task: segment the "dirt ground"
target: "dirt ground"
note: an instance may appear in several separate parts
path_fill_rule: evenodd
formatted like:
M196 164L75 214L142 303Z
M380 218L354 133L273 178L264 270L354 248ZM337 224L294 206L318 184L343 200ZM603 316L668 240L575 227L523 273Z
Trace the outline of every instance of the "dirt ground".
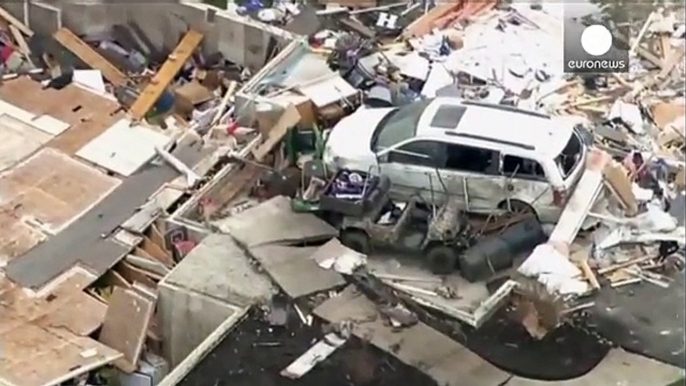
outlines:
M479 329L464 328L462 334L452 334L454 338L491 363L518 376L544 380L560 380L578 377L592 370L607 354L610 347L600 342L596 336L576 327L565 325L551 332L539 341L532 338L522 325L510 319L506 314L506 308L502 308Z
M355 338L351 338L346 344L300 379L292 380L282 377L279 373L294 360L304 353L311 345L323 336L322 328L316 326L310 327L301 323L297 316L290 315L288 327L271 327L269 323L264 321L259 310L255 310L231 333L181 382L179 386L290 386L363 386L367 385L382 386L410 385L417 386L438 386L435 382L415 368L405 365L393 357Z

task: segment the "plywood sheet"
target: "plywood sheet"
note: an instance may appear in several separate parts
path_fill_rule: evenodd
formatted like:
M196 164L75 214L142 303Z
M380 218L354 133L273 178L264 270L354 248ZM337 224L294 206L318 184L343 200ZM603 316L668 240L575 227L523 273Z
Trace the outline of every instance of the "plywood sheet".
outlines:
M96 138L80 149L76 155L83 159L123 176L130 176L156 156L155 146L164 147L170 144L172 139L165 135L140 125L130 126L130 120L122 119Z
M101 342L122 352L125 357L115 362L116 366L126 372L131 372L135 370L141 352L145 337L154 307L154 302L135 292L117 287L114 291L111 298L103 327L99 338Z
M70 126L70 124L45 114L40 113L36 114L0 100L0 113L8 115L15 119L33 127L51 136L56 136L67 130Z
M71 84L60 90L50 89L42 89L41 83L33 81L27 77L21 77L9 81L5 81L0 89L0 98L34 116L49 116L68 124L69 128L60 133L47 144L68 154L73 154L91 140L95 138L124 116L123 110L117 112L120 107L115 100L111 100L98 96L75 85ZM47 118L39 118L43 121Z
M98 326L104 316L102 312L102 304L91 303L91 298L81 291L92 278L86 273L77 273L39 297L33 297L28 292L5 279L0 279L0 340L2 344L2 355L0 355L0 385L40 385L57 384L85 372L116 360L121 354L95 341L84 336Z
M0 177L0 261L27 251L17 245L32 247L36 241L35 232L25 231L27 226L48 234L56 234L117 187L120 181L106 175L87 165L80 163L53 149L44 148ZM20 236L12 235L16 231L20 232Z
M0 113L0 172L13 166L37 150L53 137L11 116L4 113Z
M48 330L32 324L22 324L0 334L3 344L3 355L0 359L0 383L10 385L25 386L54 385L72 378L78 375L112 362L121 357L120 353L90 338L76 336L63 329L52 329Z

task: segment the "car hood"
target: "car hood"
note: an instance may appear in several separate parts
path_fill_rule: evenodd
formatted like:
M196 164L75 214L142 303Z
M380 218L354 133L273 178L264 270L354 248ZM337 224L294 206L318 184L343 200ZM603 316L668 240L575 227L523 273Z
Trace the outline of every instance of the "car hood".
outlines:
M395 108L368 108L362 107L350 115L344 118L336 124L330 133L326 143L325 157L330 160L337 158L347 163L351 161L354 162L358 161L375 162L375 156L371 149L371 140L378 123Z

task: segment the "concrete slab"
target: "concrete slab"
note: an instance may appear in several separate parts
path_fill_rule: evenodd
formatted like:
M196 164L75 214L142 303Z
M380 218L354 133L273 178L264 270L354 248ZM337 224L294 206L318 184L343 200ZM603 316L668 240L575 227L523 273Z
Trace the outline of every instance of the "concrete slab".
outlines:
M245 252L239 248L230 236L217 234L206 236L158 285L160 293L159 301L160 323L165 341L165 355L172 361L172 366L179 363L199 344L226 319L255 303L266 301L275 293L268 278L256 272L252 266Z
M322 269L310 256L318 249L314 247L293 247L274 245L267 245L250 249L250 254L255 258L278 285L293 299L307 295L341 286L347 283L345 279L339 274L331 270Z
M291 210L289 197L277 196L252 208L233 216L213 222L221 231L232 235L240 243L248 248L273 243L290 243L308 241L326 240L336 236L338 232L324 221L309 213L297 213Z
M53 137L7 114L3 113L0 116L0 172L11 167L39 149L39 148Z
M328 300L313 311L316 315L333 323L349 320L354 321L353 334L358 337L395 356L403 362L419 369L434 379L441 385L502 385L511 376L481 358L465 347L421 322L411 327L397 331L386 325L379 316L374 303L356 291L354 287L350 286L338 295Z
M155 145L164 148L173 142L171 138L161 133L140 125L131 126L129 119L122 119L79 150L76 155L81 158L123 176L130 176L156 156Z
M178 176L178 172L167 165L159 165L146 168L122 182L115 190L63 231L31 249L22 256L9 262L5 270L7 276L21 286L34 289L41 288L62 273L68 270L78 263L99 277L129 252L130 248L103 236L114 234L117 227L132 215L155 192L165 183L172 180ZM180 146L172 153L188 165L195 165L204 153L200 144Z
M206 237L164 278L163 282L181 287L241 306L245 306L258 302L268 300L272 294L272 285L266 276L257 272L251 264L246 252L238 246L231 236L218 234L213 234Z

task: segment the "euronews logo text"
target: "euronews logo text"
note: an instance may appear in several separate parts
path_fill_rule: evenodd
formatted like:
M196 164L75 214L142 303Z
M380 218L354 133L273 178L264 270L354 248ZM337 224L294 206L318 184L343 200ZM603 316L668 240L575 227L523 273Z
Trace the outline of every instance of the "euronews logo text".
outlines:
M584 26L565 20L565 39L564 54L565 72L578 73L605 73L628 72L629 66L629 51L627 45L615 38L609 28L601 24L596 24Z

